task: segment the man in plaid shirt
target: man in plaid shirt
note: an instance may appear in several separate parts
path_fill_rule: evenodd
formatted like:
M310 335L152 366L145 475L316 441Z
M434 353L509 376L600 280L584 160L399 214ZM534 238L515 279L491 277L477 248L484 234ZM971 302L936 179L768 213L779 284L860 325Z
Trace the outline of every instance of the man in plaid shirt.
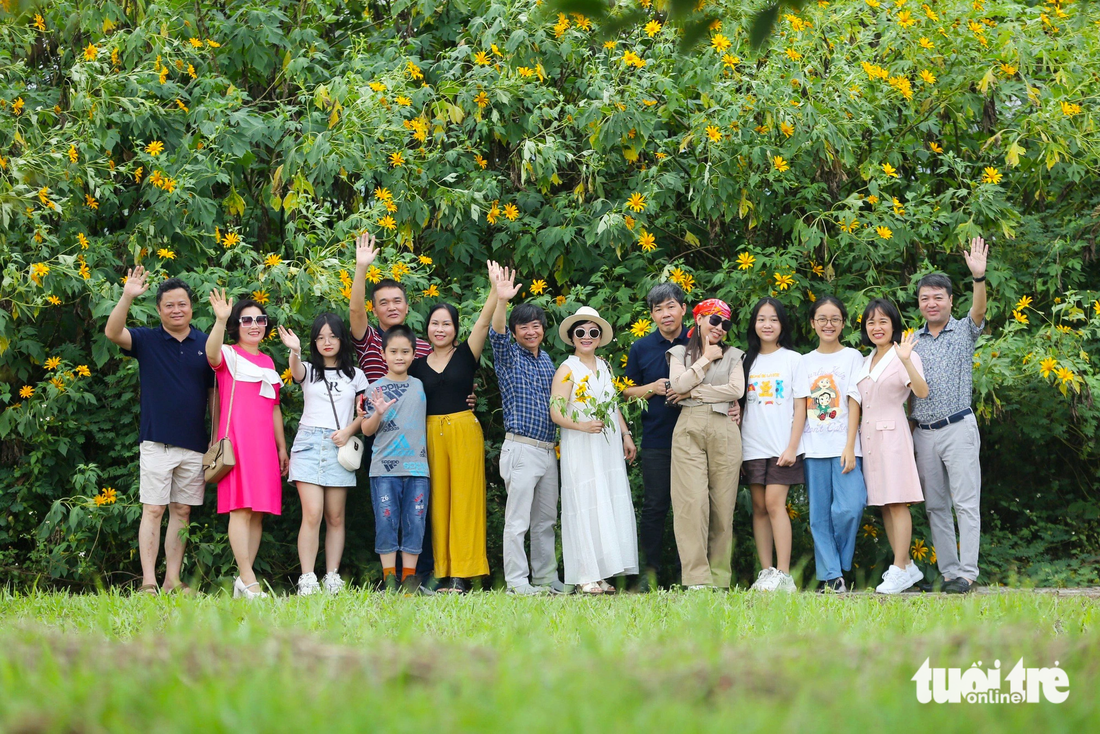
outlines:
M503 545L504 569L509 594L565 593L557 570L555 527L558 512L559 478L555 441L556 429L550 418L549 405L555 365L541 347L547 328L545 311L531 304L518 304L507 319L508 334L505 330L508 303L519 291L522 284L515 283L515 273L507 268L498 268L494 279L498 300L489 335L503 403L506 433L500 456L500 469L507 493ZM524 549L524 539L530 529L530 566Z

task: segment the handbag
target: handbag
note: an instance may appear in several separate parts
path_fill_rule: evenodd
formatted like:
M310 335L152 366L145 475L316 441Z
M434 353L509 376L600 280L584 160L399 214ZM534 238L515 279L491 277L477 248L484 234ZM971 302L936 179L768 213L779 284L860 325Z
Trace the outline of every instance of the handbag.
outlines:
M205 453L203 459L203 468L205 481L209 483L217 483L231 471L236 464L232 443L228 437L229 428L231 420L233 399L235 394L236 379L234 370L229 409L227 415L226 436L217 440ZM216 436L216 428L214 424L214 416L211 414L211 430Z
M338 448L337 462L348 471L354 472L360 468L362 461L365 445L360 436L354 436L349 438L345 445ZM328 383L327 376L323 375L321 379L325 382L337 427L337 431L341 429L339 417L336 410L330 384Z

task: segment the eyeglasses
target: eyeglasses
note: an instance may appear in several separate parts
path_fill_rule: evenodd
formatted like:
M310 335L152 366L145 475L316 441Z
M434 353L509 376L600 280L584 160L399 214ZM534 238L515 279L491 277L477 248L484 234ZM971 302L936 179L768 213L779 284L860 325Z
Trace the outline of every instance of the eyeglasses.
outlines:
M333 335L319 335L316 339L317 342L331 342L335 343L341 340ZM266 318L265 316L260 318Z
M242 326L250 326L254 323L260 326L266 326L268 323L268 315L262 315L256 316L250 315L244 315L239 317L239 324Z
M814 323L822 326L829 325L837 325L835 326L843 325L844 321L841 317L833 317L829 318L819 317L815 317Z
M723 320L719 314L712 314L709 318L709 323L713 326L720 326L722 330L728 332L732 325L732 320Z
M587 335L589 338L596 339L600 337L602 332L599 328L591 327L586 330L584 327L579 327L573 330L572 334L574 338L584 338L587 330Z

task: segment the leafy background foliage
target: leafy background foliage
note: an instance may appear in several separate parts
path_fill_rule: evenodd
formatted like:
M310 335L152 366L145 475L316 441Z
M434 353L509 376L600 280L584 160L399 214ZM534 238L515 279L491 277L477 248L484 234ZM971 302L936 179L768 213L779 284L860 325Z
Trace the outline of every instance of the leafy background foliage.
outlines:
M655 282L675 278L696 298L715 295L731 302L742 325L755 299L776 293L796 315L802 349L813 348L805 312L813 298L834 292L856 315L873 296L889 295L917 326L913 283L934 268L953 276L958 315L970 306L960 244L982 232L991 242L989 329L975 356L975 398L983 429L983 563L990 581L1053 584L1096 583L1100 536L1095 355L1100 331L1097 95L1098 17L1091 4L872 0L809 3L798 13L782 11L768 43L754 50L748 34L762 3L704 2L694 8L706 27L670 21L661 2L619 2L600 22L541 4L508 0L356 2L84 3L19 4L4 0L0 28L0 579L89 585L129 581L137 572L137 372L101 334L128 265L140 260L159 279L180 274L201 294L217 285L267 300L274 318L303 332L322 309L346 313L354 234L370 228L386 243L379 273L400 273L415 301L410 323L417 328L436 292L473 320L485 287L482 263L490 257L518 266L531 298L558 320L584 302L599 308L620 330L607 358L617 365L634 338L649 329L643 295ZM490 566L499 569L503 495L495 465L502 429L495 381L486 369L478 408L488 436ZM208 506L193 516L188 572L217 579L231 566L222 520ZM287 487L284 516L269 524L262 570L276 580L294 573L298 504ZM347 568L365 580L375 573L365 478L350 504ZM869 511L856 560L869 575L888 552L879 520ZM744 581L755 573L746 496L737 514L736 570ZM797 559L811 554L805 494L793 491ZM927 561L933 552L919 508L914 554ZM130 324L157 323L151 296L132 309ZM287 390L287 428L294 430L301 396ZM194 324L207 329L212 315L199 301ZM679 51L687 34L702 35L693 51Z

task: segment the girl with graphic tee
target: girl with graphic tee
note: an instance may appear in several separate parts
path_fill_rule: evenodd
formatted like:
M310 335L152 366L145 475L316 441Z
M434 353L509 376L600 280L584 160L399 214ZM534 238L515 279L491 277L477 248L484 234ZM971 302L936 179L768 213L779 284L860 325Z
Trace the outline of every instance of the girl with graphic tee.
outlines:
M790 485L804 483L800 444L805 408L796 413L793 389L794 372L800 356L792 347L792 335L786 309L777 299L766 297L758 301L751 314L747 331L748 348L744 363L745 395L742 426L743 458L742 471L751 490L754 538L762 570L751 589L765 591L795 591L796 587L789 571L791 550L791 526L786 504ZM772 566L773 547L777 565Z
M810 308L810 321L820 341L817 349L801 356L796 367L793 387L797 411L803 411L805 426L803 430L804 472L809 499L810 527L813 538L817 579L823 582L823 591L847 592L843 572L851 569L857 533L867 496L862 470L859 434L860 396L856 381L864 363L860 351L840 344L840 338L848 316L844 303L832 296L822 296Z
M290 350L289 363L292 378L302 389L304 404L298 431L291 450L289 480L296 483L302 505L302 521L298 538L298 551L302 572L298 581L299 595L311 595L323 587L329 594L336 594L345 587L339 571L345 540L345 508L348 488L356 485L355 473L344 468L338 461L339 449L358 433L361 420L355 414L356 398L367 390L367 378L355 364L355 351L343 322L335 313L323 313L313 321L310 337L311 353L308 362L302 362L300 338L291 330L279 325L278 332L282 343ZM319 545L319 534L322 515L326 524L325 554L327 572L320 584L314 571Z

